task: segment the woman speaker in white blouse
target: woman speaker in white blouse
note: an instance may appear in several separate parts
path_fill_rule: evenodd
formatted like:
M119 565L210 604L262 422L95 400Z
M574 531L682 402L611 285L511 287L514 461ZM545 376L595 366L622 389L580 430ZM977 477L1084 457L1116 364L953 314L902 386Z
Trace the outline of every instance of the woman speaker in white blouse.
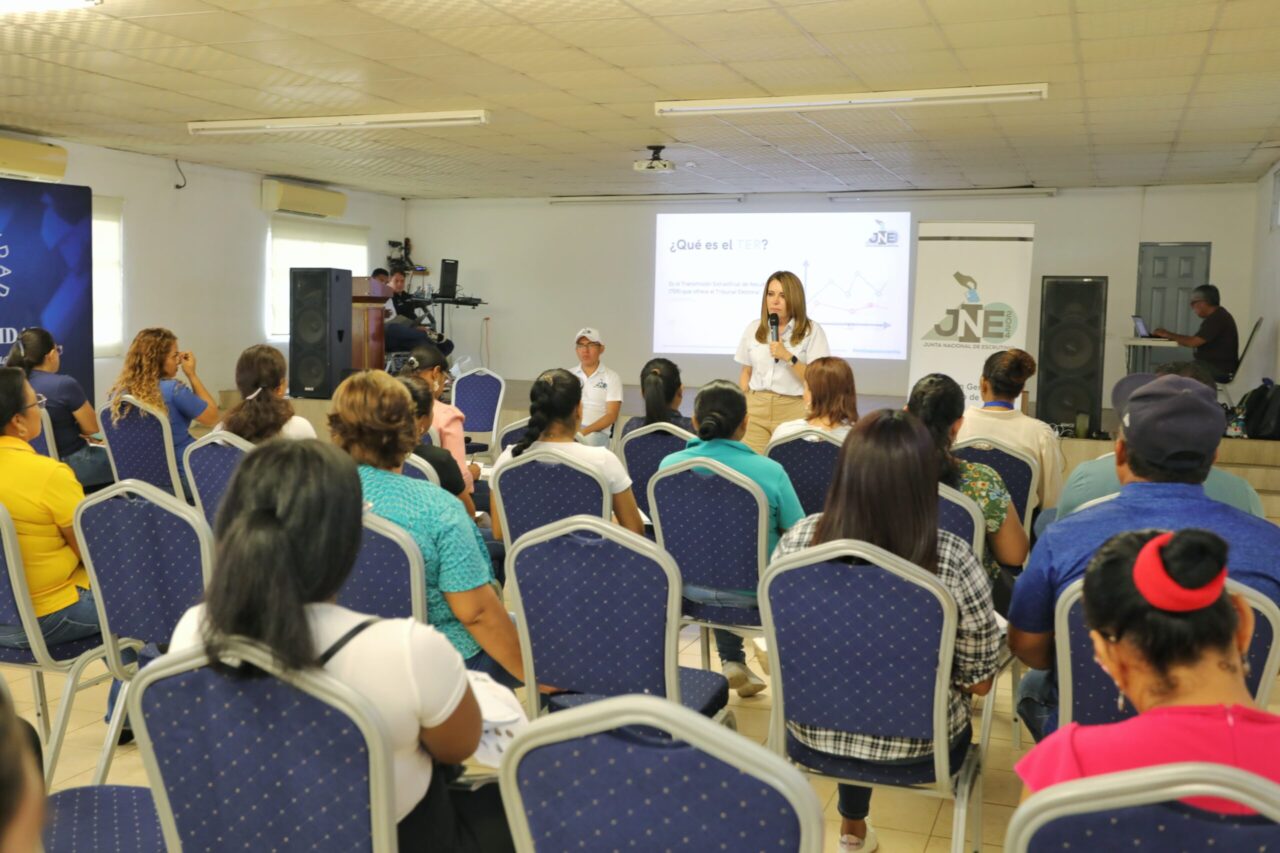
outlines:
M827 339L821 327L807 317L803 284L793 272L779 270L768 278L758 321L753 320L744 331L736 352L735 361L742 366L739 383L748 398L748 429L743 441L754 450L763 453L775 428L781 423L805 417L803 394L805 370L812 360L830 355Z

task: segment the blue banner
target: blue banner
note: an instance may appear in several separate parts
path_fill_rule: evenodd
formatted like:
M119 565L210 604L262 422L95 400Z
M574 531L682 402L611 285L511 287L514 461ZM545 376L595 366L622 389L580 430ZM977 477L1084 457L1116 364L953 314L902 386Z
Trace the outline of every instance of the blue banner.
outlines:
M21 328L37 326L47 329L64 348L61 371L79 381L91 401L95 399L93 378L92 237L92 197L90 188L6 179L0 179L0 355L6 355Z

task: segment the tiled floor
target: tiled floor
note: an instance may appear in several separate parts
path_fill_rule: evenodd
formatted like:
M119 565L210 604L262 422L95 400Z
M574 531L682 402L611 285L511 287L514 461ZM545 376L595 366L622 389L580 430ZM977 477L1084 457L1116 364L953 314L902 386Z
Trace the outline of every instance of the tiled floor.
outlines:
M871 820L880 838L880 849L886 853L944 853L949 849L952 820L951 802L878 787L872 800ZM1006 673L997 684L995 718L984 772L983 801L983 853L999 850L1011 815L1020 798L1021 786L1011 767L1031 746L1031 737L1024 732L1022 750L1014 750L1011 739L1009 678ZM107 729L102 721L108 687L105 683L82 691L76 698L67 737L54 779L53 790L90 784ZM744 700L731 693L730 703L737 719L739 733L762 744L767 736L771 691ZM109 778L110 783L148 785L136 744L118 748ZM836 784L823 779L813 779L813 786L825 808L825 850L837 850L839 816L835 806ZM20 714L35 723L30 677L11 668L2 669ZM700 660L696 632L688 628L681 636L680 664L698 667ZM50 713L55 715L64 681L60 676L46 676L46 688L51 704ZM1268 709L1280 713L1280 696ZM759 664L750 664L759 672Z

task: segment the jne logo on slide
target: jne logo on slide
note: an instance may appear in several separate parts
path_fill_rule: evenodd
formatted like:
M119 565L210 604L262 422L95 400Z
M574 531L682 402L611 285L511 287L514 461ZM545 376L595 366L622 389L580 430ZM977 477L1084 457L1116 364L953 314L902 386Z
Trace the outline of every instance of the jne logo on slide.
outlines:
M867 241L867 246L897 246L899 235L897 231L888 229L883 220L877 219L875 221L878 227L876 231L872 232Z

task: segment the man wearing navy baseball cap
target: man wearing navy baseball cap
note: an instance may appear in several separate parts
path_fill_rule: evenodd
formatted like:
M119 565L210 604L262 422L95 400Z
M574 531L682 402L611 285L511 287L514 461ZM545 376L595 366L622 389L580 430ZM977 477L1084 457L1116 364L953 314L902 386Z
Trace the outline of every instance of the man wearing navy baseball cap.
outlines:
M1115 533L1147 529L1177 530L1192 527L1213 531L1228 543L1231 577L1280 603L1280 527L1205 496L1203 484L1215 459L1226 421L1213 389L1193 379L1172 375L1157 377L1137 373L1119 381L1112 392L1113 407L1121 419L1115 446L1115 467L1122 489L1113 499L1075 513L1050 525L1035 545L1026 569L1015 582L1009 614L1009 646L1016 656L1035 670L1023 678L1017 695L1018 712L1038 741L1057 727L1057 679L1054 670L1054 610L1059 595L1082 574L1097 549Z

